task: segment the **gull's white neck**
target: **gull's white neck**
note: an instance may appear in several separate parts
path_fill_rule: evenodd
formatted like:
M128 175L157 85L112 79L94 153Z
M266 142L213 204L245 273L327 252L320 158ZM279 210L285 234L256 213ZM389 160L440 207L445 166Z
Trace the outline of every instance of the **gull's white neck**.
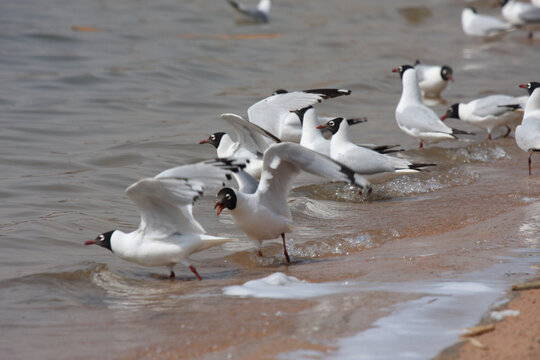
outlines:
M233 156L233 154L236 149L236 145L237 145L228 134L224 134L222 137L218 147L216 148L218 157L226 157Z
M403 103L422 103L420 89L418 84L416 70L414 69L407 69L403 74L402 80L403 88L402 93L398 107Z
M135 251L139 242L142 240L142 234L137 230L133 232L129 233L125 233L116 229L111 236L111 248L114 253L121 258L126 259L130 259L135 255Z
M319 129L317 129L317 123L316 114L314 109L310 109L305 112L303 122L302 129L302 133L300 143L300 145L304 146L311 149L310 145L318 141L322 141L326 140Z
M337 132L332 136L332 141L335 143L344 143L351 142L348 123L346 119L344 119L341 123L339 128Z
M261 0L258 5L257 8L259 10L267 14L270 12L271 6L271 0Z
M529 112L532 112L540 109L540 88L536 88L530 96L525 106L525 114Z

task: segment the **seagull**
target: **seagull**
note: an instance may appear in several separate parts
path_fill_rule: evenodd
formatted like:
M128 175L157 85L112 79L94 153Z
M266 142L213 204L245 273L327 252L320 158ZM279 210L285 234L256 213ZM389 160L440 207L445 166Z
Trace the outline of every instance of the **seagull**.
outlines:
M463 9L461 18L462 24L462 28L465 34L469 36L475 37L490 38L502 35L515 29L512 24L506 23L494 17L487 15L478 14L474 7L468 7Z
M383 181L395 176L420 172L419 168L427 166L433 166L433 164L414 164L407 160L379 153L355 144L350 140L349 127L348 123L341 118L330 121L324 125L319 125L318 128L326 128L333 134L331 139L330 154L332 159L349 167L359 174L364 176L370 181L374 183Z
M499 0L498 2L500 7L503 18L513 25L520 26L540 23L540 8L529 3L520 2L513 0Z
M444 124L435 113L435 112L423 104L422 102L415 68L409 65L403 65L392 70L399 73L402 79L403 88L400 100L396 108L395 115L399 128L407 134L416 138L419 140L419 147L422 148L424 142L435 143L446 140L457 140L456 134L465 134L474 135L471 133L451 128Z
M324 137L321 131L323 129L316 129L320 124L321 117L318 117L313 107L309 105L309 107L295 111L299 118L302 125L302 133L300 143L303 146L309 149L330 157L330 146L331 140ZM402 150L394 148L400 145L386 145L360 144L358 145L382 153L387 153L400 151ZM349 126L360 123L366 122L367 118L361 118L357 119L345 119ZM344 118L341 117L337 118L329 118L326 122L339 119L343 120Z
M265 150L273 143L278 143L282 141L271 133L235 114L226 113L219 116L228 123L234 130L237 141L234 141L231 136L224 132L217 132L212 134L206 139L200 141L199 144L210 144L215 147L219 158L249 159L250 160L246 167L245 171L255 178L259 179L262 169L262 156Z
M281 237L286 261L290 264L290 260L285 243L285 233L290 232L292 221L291 213L287 200L294 178L302 171L340 181L345 181L361 188L370 188L369 182L348 167L318 153L297 144L284 142L270 146L265 152L263 160L263 170L259 185L255 193L249 194L226 187L218 192L216 205L218 217L223 209L229 209L235 224L255 243L259 256L263 256L260 249L262 241Z
M492 140L491 131L500 126L506 126L507 130L505 137L510 134L511 130L509 125L521 119L522 113L518 111L523 107L528 97L516 97L505 95L490 95L490 96L479 98L466 103L456 103L450 106L445 114L440 119L444 121L447 118L456 118L482 129L488 130L488 139Z
M527 89L530 96L526 104L522 122L515 130L515 137L518 147L525 151L530 153L528 160L529 175L531 175L531 166L532 162L531 157L534 152L540 152L540 82L531 82L526 84L521 84L520 87Z
M249 121L275 135L283 141L299 143L302 131L300 122L297 115L292 111L304 108L322 101L322 100L350 94L351 90L337 89L312 89L300 91L288 92L284 90L278 90L273 95L262 100L252 105L247 109Z
M145 266L166 266L170 271L170 278L176 277L173 268L178 262L187 266L199 280L203 280L193 265L189 262L188 257L192 254L223 243L238 240L233 238L206 235L204 229L194 218L192 212L192 205L203 193L207 186L220 188L226 180L230 179L232 173L245 166L245 164L226 159L217 159L168 169L152 178L145 178L134 183L125 190L126 195L136 204L141 217L140 225L136 231L125 233L119 230L113 230L98 235L95 239L86 241L84 245L98 245L109 250L124 260Z
M440 97L440 93L447 87L449 81L454 81L453 72L452 68L447 65L438 66L434 65L422 65L418 59L415 63L415 68L417 72L419 86L424 96L436 98Z
M270 18L271 0L260 0L256 8L250 8L237 2L233 0L227 0L229 4L233 7L236 12L240 17L241 20L250 22L261 23L268 23Z

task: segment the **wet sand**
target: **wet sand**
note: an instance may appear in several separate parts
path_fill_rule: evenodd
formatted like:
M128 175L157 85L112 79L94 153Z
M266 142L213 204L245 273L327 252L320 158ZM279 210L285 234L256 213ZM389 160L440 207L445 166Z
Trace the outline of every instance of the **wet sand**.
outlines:
M506 317L500 322L496 322L489 318L481 323L486 324L495 324L494 330L474 337L472 340L466 339L441 353L435 360L477 360L486 359L497 360L510 359L537 360L540 355L540 289L519 291L512 300L497 310L519 310L519 315L515 317Z
M279 271L313 283L357 280L367 284L411 282L453 279L504 262L515 261L533 255L538 243L537 237L531 235L526 228L540 215L540 210L534 202L540 195L540 170L536 165L533 177L526 174L526 155L517 148L512 137L491 142L484 146L501 146L508 155L502 160L473 164L479 180L467 185L451 187L411 198L388 201L368 201L360 206L367 207L378 228L384 228L384 221L393 221L387 226L401 229L396 239L356 250L345 256L327 256L318 259L296 258L291 266L279 265L257 266L245 260L245 254L238 254L227 259L244 269L235 276L224 279L203 281L190 291L197 293L205 289L210 294L218 292L220 287L238 284ZM295 358L289 354L317 354L315 358L322 358L335 352L338 339L352 336L372 327L375 321L393 312L398 305L422 297L415 292L369 291L352 292L304 300L257 299L219 296L204 298L198 297L178 318L160 322L164 332L174 334L174 340L152 340L121 357L125 359L153 358L158 359L262 359ZM510 271L495 275L512 284L535 273L527 271ZM407 202L403 216L384 216L387 211L394 211L394 204ZM264 248L266 256L281 255L278 243ZM468 327L475 325L490 306L486 306L476 317L471 317ZM293 254L302 253L301 249L312 243L295 244ZM187 299L179 300L179 306L183 306ZM217 310L219 321L213 321ZM499 298L507 296L502 291Z

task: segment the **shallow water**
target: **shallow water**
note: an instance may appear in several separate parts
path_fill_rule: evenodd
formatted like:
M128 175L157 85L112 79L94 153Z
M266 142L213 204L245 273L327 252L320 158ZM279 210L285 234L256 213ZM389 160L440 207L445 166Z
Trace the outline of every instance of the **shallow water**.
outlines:
M448 104L494 93L524 95L518 84L536 80L540 43L517 33L499 41L485 43L464 37L460 27L461 1L315 1L275 2L268 26L237 25L225 1L120 0L104 1L60 0L10 0L0 3L0 81L0 123L1 240L0 265L0 357L17 359L136 358L273 358L299 350L334 353L341 340L357 335L417 296L414 292L347 294L295 301L224 297L221 289L280 272L313 282L359 281L395 283L459 278L468 273L490 268L501 256L522 257L528 253L513 253L512 248L538 248L537 225L540 212L535 204L540 198L537 176L526 177L526 157L510 138L487 142L482 131L461 141L416 150L416 141L402 133L395 124L394 111L401 92L399 77L391 69L419 58L426 63L452 65L456 79L433 108L441 115ZM225 129L218 115L229 111L244 115L248 106L278 89L302 89L322 87L351 88L352 95L321 103L317 110L324 115L367 116L369 121L354 128L353 138L360 143L399 144L409 150L401 155L438 165L419 175L398 178L376 187L369 199L340 184L299 185L290 195L296 230L287 237L294 265L284 266L279 241L264 245L265 259L257 259L250 243L235 227L228 213L216 220L211 193L195 209L197 218L210 234L239 236L239 243L211 249L192 257L205 281L196 282L189 270L177 266L177 281L168 281L166 268L147 269L122 261L103 249L83 246L84 241L114 228L126 231L136 228L139 220L135 206L122 192L133 182L174 166L216 156L213 148L197 144L210 133ZM494 12L487 1L474 1L480 12ZM511 282L529 274L524 270L510 276L495 274ZM79 31L73 26L87 26L96 31ZM467 125L452 121L454 126L472 131ZM482 313L470 317L472 326Z

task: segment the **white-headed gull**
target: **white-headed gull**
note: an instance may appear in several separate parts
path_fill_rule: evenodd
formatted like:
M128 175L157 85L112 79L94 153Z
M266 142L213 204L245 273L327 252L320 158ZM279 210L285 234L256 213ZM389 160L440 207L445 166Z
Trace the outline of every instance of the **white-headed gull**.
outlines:
M245 171L255 178L259 179L262 169L262 156L264 152L270 144L282 142L281 140L272 134L256 125L235 114L226 113L219 116L228 123L234 130L236 137L236 141L232 139L230 135L224 132L217 132L212 134L206 139L200 141L199 144L210 144L215 147L219 158L250 159Z
M534 24L540 24L540 8L535 6L530 3L520 2L513 0L499 0L498 2L501 8L501 12L504 19L514 25L519 26Z
M175 276L173 269L178 262L187 265L200 281L201 277L187 259L191 254L226 242L238 240L233 238L211 236L205 234L205 230L194 218L192 212L192 205L203 193L207 187L219 188L230 178L233 172L245 165L240 163L226 159L214 160L176 167L165 171L152 178L145 178L133 184L126 189L125 193L136 205L141 217L139 228L131 233L125 233L119 230L114 230L101 234L94 239L86 241L85 245L98 245L107 249L123 259L144 266L166 266L170 271L171 279Z
M398 125L401 130L407 134L418 139L420 148L422 148L424 142L429 143L435 143L446 140L457 140L456 134L472 134L467 132L451 128L444 124L433 110L424 105L422 101L415 68L409 65L404 65L393 69L393 72L398 72L401 76L403 87L401 98L396 108L395 117Z
M302 134L300 142L300 145L327 156L330 156L330 144L331 140L323 136L322 131L324 129L318 129L317 126L326 124L328 121L336 119L345 119L341 117L337 118L330 118L321 124L320 121L323 117L318 117L313 107L309 105L309 107L295 111L299 118L302 125ZM363 144L357 144L360 146L382 153L389 153L401 151L401 149L395 149L398 145L385 145ZM346 119L348 125L352 125L362 123L367 121L366 117L356 119Z
M350 94L351 90L335 89L313 89L309 90L289 92L283 90L278 90L273 95L262 100L254 104L247 109L249 121L259 126L275 135L283 141L299 143L302 131L300 122L298 117L293 111L321 102L322 100Z
M239 16L240 21L258 22L263 23L268 23L270 18L271 0L260 0L256 8L248 7L233 0L227 0Z
M427 65L421 64L419 60L416 60L415 67L417 74L419 86L425 97L433 97L435 98L440 97L440 93L447 87L449 81L454 81L453 72L452 68L447 65Z
M506 23L494 17L488 15L478 14L475 8L471 7L463 8L461 20L464 33L469 36L487 38L499 36L516 29L510 23Z
M291 189L294 178L302 171L338 181L344 181L362 188L370 187L369 182L349 168L323 155L293 143L282 143L269 146L264 155L263 172L256 193L248 194L227 187L220 190L217 196L216 208L218 216L223 209L229 209L235 223L256 245L259 256L263 256L260 250L262 241L282 237L285 259L290 262L285 243L285 233L290 232L292 221L291 212L288 205L288 195Z
M515 137L518 147L525 151L530 153L528 160L529 175L531 175L531 166L532 162L531 157L534 152L540 152L540 82L531 82L526 84L521 84L520 87L527 89L530 95L525 106L525 109L522 122L515 130Z
M355 172L364 176L370 181L374 183L380 182L396 176L413 173L417 173L419 168L427 166L431 166L434 164L414 164L407 160L383 154L377 152L355 144L350 140L349 127L348 123L341 118L328 121L325 125L319 125L318 129L324 127L333 134L331 139L330 152L330 157L335 160L353 169Z
M491 95L485 97L479 98L466 103L456 103L450 106L445 114L441 118L443 121L448 118L455 118L461 120L479 128L487 130L488 134L488 140L492 139L491 134L494 129L501 126L506 126L508 132L503 136L508 136L511 131L510 124L517 122L522 118L522 113L518 110L523 108L528 97L515 97L507 95Z

